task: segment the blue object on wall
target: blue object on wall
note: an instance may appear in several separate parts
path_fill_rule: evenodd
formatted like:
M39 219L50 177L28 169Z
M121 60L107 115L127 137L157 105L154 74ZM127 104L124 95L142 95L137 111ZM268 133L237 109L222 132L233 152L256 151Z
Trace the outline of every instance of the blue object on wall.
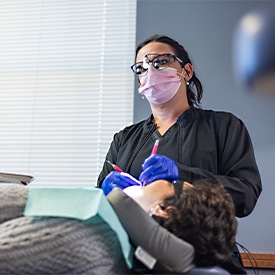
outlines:
M252 11L244 15L239 22L233 39L233 62L236 76L241 82L245 86L256 93L275 94L275 6L273 5L270 7Z

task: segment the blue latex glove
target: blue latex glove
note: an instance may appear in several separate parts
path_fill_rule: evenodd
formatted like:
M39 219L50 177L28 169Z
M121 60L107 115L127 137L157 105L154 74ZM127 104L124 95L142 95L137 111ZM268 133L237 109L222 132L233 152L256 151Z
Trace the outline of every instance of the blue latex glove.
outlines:
M108 195L110 191L111 192L114 187L117 187L123 189L130 186L136 185L141 186L141 182L140 182L132 176L129 174L124 172L112 171L104 180L102 183L101 187L105 195Z
M140 174L139 179L140 181L146 184L148 184L157 180L164 179L165 179L172 182L178 179L178 168L175 162L171 159L165 156L156 154L152 155L144 161L143 166L142 164L143 172Z

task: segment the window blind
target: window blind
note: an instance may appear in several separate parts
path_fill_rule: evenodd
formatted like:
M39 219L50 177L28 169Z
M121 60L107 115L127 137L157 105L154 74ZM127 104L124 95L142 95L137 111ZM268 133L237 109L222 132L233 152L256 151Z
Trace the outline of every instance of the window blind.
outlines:
M36 179L30 184L44 186L74 186L85 185L94 186L115 132L132 123L133 111L134 78L129 68L134 61L136 17L136 0L1 0L0 7L0 172L31 174Z

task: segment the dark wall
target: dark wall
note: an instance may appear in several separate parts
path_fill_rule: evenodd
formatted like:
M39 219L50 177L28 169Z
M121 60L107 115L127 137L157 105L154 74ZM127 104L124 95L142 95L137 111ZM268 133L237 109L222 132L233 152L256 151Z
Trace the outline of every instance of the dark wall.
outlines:
M254 146L257 161L262 177L264 190L253 213L248 217L239 219L237 241L253 252L275 252L275 180L273 175L275 151L275 100L254 95L240 86L235 77L232 64L232 40L233 34L239 20L246 12L269 5L275 1L186 1L137 0L137 44L152 34L164 34L170 36L184 45L189 54L195 70L204 87L204 94L201 107L208 109L221 110L232 112L244 121L250 133ZM150 108L146 99L142 100L137 91L136 84L134 107L134 122L140 121L150 115Z

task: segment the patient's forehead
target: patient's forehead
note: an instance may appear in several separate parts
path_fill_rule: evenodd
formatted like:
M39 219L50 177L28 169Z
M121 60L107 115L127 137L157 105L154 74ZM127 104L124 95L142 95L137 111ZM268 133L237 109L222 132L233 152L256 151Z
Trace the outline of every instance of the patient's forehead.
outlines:
M124 189L123 188L123 192L127 195L132 198L142 197L143 193L143 188L140 186L130 186L128 187Z

